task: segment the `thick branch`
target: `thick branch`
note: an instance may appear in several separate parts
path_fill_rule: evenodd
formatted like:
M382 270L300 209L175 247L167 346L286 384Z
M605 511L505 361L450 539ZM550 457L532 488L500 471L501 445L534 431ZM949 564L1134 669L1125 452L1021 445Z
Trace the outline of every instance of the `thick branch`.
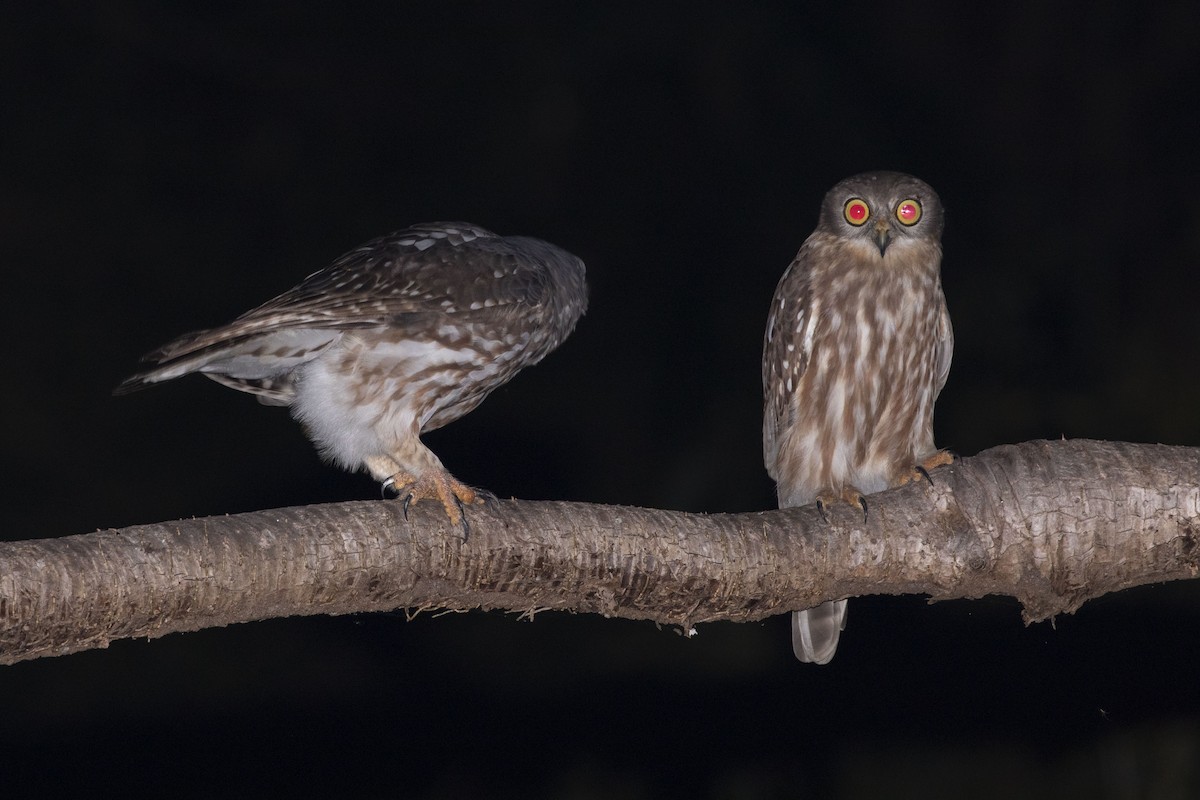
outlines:
M157 524L55 539L0 543L0 664L100 647L115 639L161 635L274 617L414 608L564 609L683 625L714 620L752 621L841 596L924 593L940 599L1002 594L1019 598L1030 621L1073 610L1091 597L1145 583L1194 577L1200 565L1200 449L1088 441L1034 442L993 449L933 472L933 485L916 483L871 497L869 522L849 508L835 508L827 524L810 508L715 516L573 503L509 501L469 511L471 534L467 542L433 504L415 506L406 522L400 503L384 501L311 506Z

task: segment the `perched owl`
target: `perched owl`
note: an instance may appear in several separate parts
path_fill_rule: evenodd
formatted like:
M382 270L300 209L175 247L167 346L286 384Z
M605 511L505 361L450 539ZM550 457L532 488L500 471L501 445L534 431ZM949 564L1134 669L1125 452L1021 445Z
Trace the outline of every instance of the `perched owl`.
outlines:
M816 501L823 516L831 502L844 501L868 511L863 495L900 485L952 459L933 445L933 404L946 381L952 357L953 333L940 282L942 206L931 186L911 176L893 172L872 172L851 177L836 185L825 197L818 224L780 280L771 305L765 334L763 364L764 411L763 446L767 471L776 480L779 507L796 507ZM793 614L793 650L801 661L825 664L833 657L845 621L847 600L837 600Z
M586 308L585 266L577 257L545 241L524 237L502 237L474 225L453 222L422 224L373 240L351 251L290 290L221 327L184 335L143 358L156 366L123 381L116 393L198 372L231 388L255 394L263 404L289 406L323 456L347 470L364 469L407 503L435 497L455 524L465 524L462 505L482 501L477 491L455 479L418 437L466 414L524 367L536 363L565 340Z

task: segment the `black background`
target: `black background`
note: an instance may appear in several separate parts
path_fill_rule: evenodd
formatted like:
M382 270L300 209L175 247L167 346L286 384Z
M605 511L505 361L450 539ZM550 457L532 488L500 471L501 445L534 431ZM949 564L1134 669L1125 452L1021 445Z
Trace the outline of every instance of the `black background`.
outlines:
M324 466L288 415L196 377L126 398L109 393L143 353L182 332L225 322L369 238L422 220L457 219L553 241L585 259L592 307L566 345L428 442L457 477L502 495L712 511L767 509L774 495L761 464L759 358L766 308L777 279L815 222L822 194L841 177L873 168L910 171L934 185L946 206L944 285L957 333L955 362L937 411L938 443L968 455L1001 443L1065 436L1200 445L1198 129L1200 13L1193 3L851 4L810 9L799 3L108 3L102 5L12 4L0 13L0 263L4 271L4 452L0 536L35 539L166 519L377 496L372 480ZM1200 599L1194 584L1142 588L1091 602L1075 615L1025 628L1011 599L927 605L918 597L856 599L836 660L824 669L791 658L785 616L749 625L710 624L692 641L648 624L548 613L530 624L501 613L289 619L174 636L0 669L0 774L6 794L337 795L369 797L1183 797L1200 793Z

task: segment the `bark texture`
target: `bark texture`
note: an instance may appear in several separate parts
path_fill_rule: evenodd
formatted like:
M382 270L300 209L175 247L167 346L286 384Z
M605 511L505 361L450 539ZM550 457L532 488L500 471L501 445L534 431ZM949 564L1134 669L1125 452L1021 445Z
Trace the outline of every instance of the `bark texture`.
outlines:
M839 598L869 594L928 594L934 599L1010 595L1022 602L1027 622L1074 610L1092 597L1136 585L1195 577L1200 566L1200 449L1080 440L1034 442L998 447L932 472L932 484L916 483L871 496L869 520L849 507L835 508L826 523L812 507L741 514L711 515L575 503L510 501L468 511L472 533L466 541L435 504L414 505L406 521L400 504L388 501L340 503L162 523L53 539L0 543L0 664L106 646L114 638L147 637L282 616L347 613L407 608L563 609L684 626L715 620L750 621Z

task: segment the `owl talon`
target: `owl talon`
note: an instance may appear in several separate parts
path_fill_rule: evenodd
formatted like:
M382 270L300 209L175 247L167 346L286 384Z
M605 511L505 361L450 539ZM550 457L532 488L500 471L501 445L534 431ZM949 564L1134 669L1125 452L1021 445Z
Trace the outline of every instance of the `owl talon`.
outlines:
M499 502L499 498L493 493L485 489L474 488L473 490L476 496L475 504L482 504L492 508Z
M957 457L951 450L939 450L919 464L914 465L911 472L900 479L895 485L899 486L922 478L928 482L931 487L935 485L930 473L936 467L953 464Z
M861 509L863 516L863 521L867 522L868 504L863 494L853 487L846 487L836 493L819 494L815 501L818 512L826 523L830 521L828 512L831 506L836 503L844 503Z
M455 496L454 499L461 522L462 534L462 540L464 543L469 539L470 533L469 523L462 500Z
M421 500L435 499L440 502L448 518L453 524L462 528L464 540L469 536L469 527L465 513L466 506L484 504L488 498L495 499L490 493L475 489L456 480L444 470L430 470L417 479L405 472L397 473L382 482L382 488L385 493L389 491L395 492L395 499L401 500L403 516L408 520L410 507Z
M463 539L465 542L469 534L469 528L465 514L465 509L461 501L456 495L453 499L456 507L457 515L463 529ZM421 499L417 497L410 491L404 495L402 503L402 511L405 521L409 521L409 508L416 500ZM455 514L450 511L450 507L446 506L447 515L452 522L456 522Z

